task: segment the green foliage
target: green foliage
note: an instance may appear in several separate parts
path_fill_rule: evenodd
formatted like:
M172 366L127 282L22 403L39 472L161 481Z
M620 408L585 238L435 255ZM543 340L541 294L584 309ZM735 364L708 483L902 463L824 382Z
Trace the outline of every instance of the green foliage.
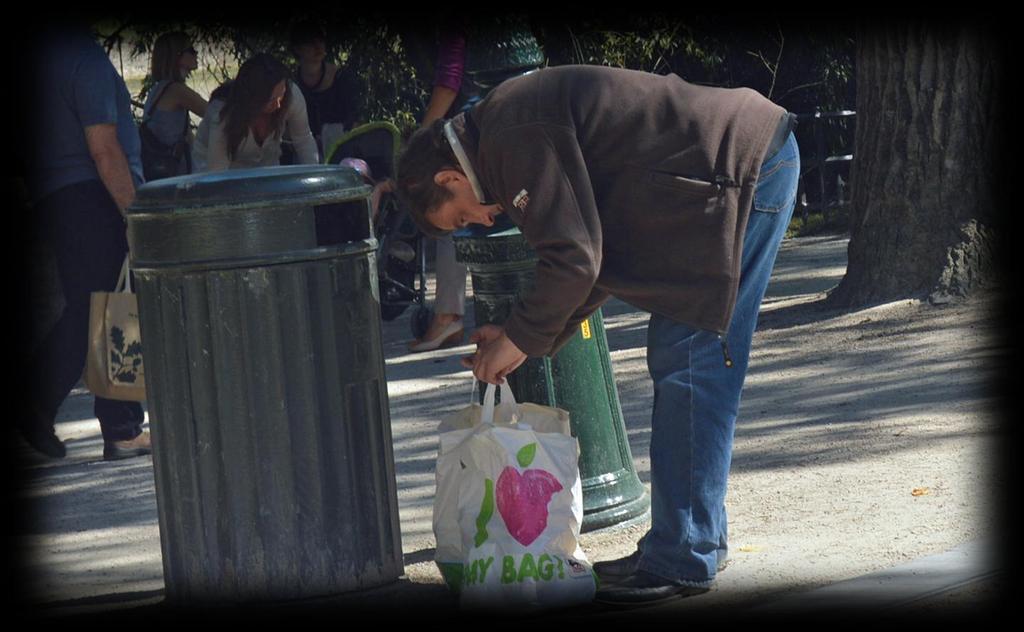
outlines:
M587 28L575 29L571 26L566 27L574 47L574 63L593 64L657 72L665 70L673 56L684 42L688 50L702 50L680 23L657 18L644 31L615 29L592 30Z
M822 234L847 232L849 230L850 212L848 207L832 209L827 214L820 212L809 213L805 221L798 207L787 229L786 238L803 237Z
M690 16L663 14L646 14L534 20L534 28L547 54L550 66L574 63L607 65L663 73L672 72L694 83L724 87L752 87L794 112L813 112L815 105L824 110L852 107L854 43L852 25L790 18L741 20L733 16Z
M386 24L360 17L343 31L339 40L339 51L346 60L346 64L357 73L364 87L361 105L364 121L384 120L393 123L401 130L406 131L416 126L425 107L428 87L416 75L416 71L408 57L398 30Z

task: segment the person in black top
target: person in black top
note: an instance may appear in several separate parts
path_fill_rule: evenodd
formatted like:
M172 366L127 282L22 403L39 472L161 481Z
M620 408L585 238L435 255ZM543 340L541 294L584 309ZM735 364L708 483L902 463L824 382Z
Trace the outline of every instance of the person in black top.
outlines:
M310 128L315 138L322 157L326 161L334 143L344 132L352 129L357 121L360 84L357 76L350 69L342 68L327 60L325 31L314 21L305 21L294 24L290 34L290 47L299 63L294 80L301 90L306 102Z

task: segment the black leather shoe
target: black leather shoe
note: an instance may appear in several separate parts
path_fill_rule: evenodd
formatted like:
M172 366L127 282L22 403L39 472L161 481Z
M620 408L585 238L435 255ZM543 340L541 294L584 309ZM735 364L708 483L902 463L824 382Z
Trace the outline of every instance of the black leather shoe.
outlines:
M705 593L709 591L710 587L697 587L681 585L643 571L638 572L619 583L600 588L596 593L595 600L601 603L618 606L633 606L650 605Z
M602 582L607 583L615 583L625 579L637 572L642 552L638 550L629 556L613 560L594 563L592 568ZM722 572L728 565L729 561L727 557L717 566L717 572Z
M22 430L22 435L28 444L35 450L52 458L64 458L66 455L66 449L65 445L56 435L52 428L33 427L35 428Z
M626 557L607 561L595 562L592 568L602 582L613 583L624 579L634 574L638 570L638 566L642 553L638 550Z

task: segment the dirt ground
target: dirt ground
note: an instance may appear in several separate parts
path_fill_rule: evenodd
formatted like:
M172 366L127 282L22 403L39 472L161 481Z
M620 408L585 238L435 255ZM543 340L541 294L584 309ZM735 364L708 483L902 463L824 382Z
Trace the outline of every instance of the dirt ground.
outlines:
M737 430L727 506L730 520L731 561L712 593L691 602L694 608L746 603L818 587L951 549L966 541L995 538L1000 523L993 502L1005 485L1002 469L994 465L1002 436L995 384L1006 356L998 315L999 293L987 292L969 301L938 306L911 299L854 311L830 311L821 306L826 293L845 273L845 239L833 236L786 241L761 312ZM641 480L649 487L649 408L652 395L644 359L646 316L619 302L604 307L610 349L632 450ZM630 554L649 523L643 522L629 527L582 535L582 546L592 562ZM413 581L441 581L431 563L411 563L406 570Z

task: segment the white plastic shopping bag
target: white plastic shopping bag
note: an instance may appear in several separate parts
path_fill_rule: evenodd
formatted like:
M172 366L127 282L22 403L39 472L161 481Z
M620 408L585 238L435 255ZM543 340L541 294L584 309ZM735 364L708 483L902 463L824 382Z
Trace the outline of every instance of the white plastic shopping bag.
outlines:
M570 434L568 413L564 410L531 404L516 404L509 386L501 385L501 404L495 405L495 385L488 385L482 406L474 403L441 423L433 522L437 544L436 561L448 585L459 594L463 607L512 608L537 608L563 606L592 600L597 585L590 565L578 543L582 514L582 489L578 467L579 443Z

